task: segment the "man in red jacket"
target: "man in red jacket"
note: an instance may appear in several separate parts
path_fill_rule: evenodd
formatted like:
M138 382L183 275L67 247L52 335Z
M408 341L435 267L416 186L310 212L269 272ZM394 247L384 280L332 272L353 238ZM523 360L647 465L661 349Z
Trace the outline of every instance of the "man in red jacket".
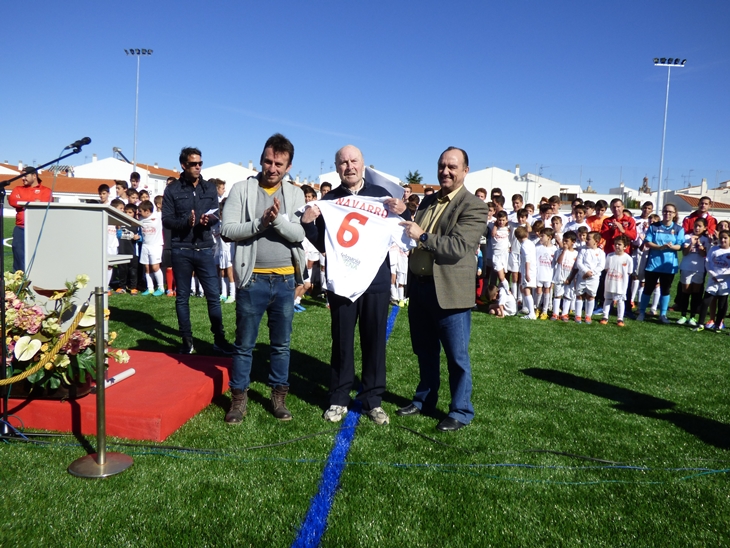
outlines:
M604 250L607 255L614 251L613 240L620 235L625 235L632 241L636 239L636 223L632 216L624 212L624 205L621 199L617 198L610 201L610 208L613 215L603 220L600 232L602 238L605 242ZM625 251L630 254L630 248Z
M708 236L713 236L716 229L717 221L709 212L712 202L711 198L704 196L699 200L698 209L685 218L682 224L685 234L692 234L695 221L699 218L704 218L707 222L707 230Z
M52 202L52 192L50 188L41 185L41 179L38 175L36 168L29 166L24 169L22 178L23 186L19 186L13 189L8 199L9 206L16 208L16 225L13 232L12 246L13 254L13 271L21 270L25 271L24 215L25 207L18 204L26 202Z

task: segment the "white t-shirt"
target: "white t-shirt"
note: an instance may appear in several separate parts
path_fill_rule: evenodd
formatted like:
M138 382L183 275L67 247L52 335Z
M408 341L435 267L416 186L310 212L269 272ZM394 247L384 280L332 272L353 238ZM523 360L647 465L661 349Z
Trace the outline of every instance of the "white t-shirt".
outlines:
M493 254L500 253L504 253L508 252L510 243L510 231L509 227L503 227L501 228L497 228L497 234L495 237L492 232L490 238L492 250Z
M353 302L369 288L392 244L396 244L406 251L415 247L417 243L406 235L403 227L398 224L404 219L388 211L382 203L390 197L374 198L354 195L331 200L318 200L316 204L324 218L326 227L325 242L327 261L327 288L338 295L348 298Z
M592 278L598 279L605 266L605 261L606 257L604 251L599 248L591 249L586 247L580 251L575 265L579 272L582 279L587 272L592 272Z
M578 251L574 249L575 250L560 250L556 251L555 256L556 263L554 267L554 271L553 282L557 284L562 284L567 280L570 275L578 255Z
M619 256L612 252L606 256L606 261L605 294L611 293L625 295L628 287L629 277L633 271L633 259L626 252Z
M536 269L537 265L536 248L533 242L528 239L526 239L521 242L520 255L520 273L522 276L523 286L531 287L535 287L536 281ZM530 281L528 283L526 274L529 274Z
M500 287L499 290L498 300L498 304L504 307L504 314L507 316L512 316L516 315L517 311L517 305L515 297L503 287Z
M553 262L557 248L553 245L545 246L541 244L536 244L537 270L536 276L538 282L545 283L551 282L553 277Z
M141 219L143 239L143 245L149 247L163 247L163 228L160 213L155 212L147 218Z
M706 260L708 277L706 291L711 294L723 296L730 294L730 249L723 249L718 246L714 246L708 253Z
M685 235L683 250L688 251L683 256L680 266L680 270L684 272L692 272L705 273L705 257L701 256L696 246L692 246L692 239L694 235L690 233ZM704 247L706 252L710 251L711 245L710 239L706 236L702 235L699 239L698 243Z

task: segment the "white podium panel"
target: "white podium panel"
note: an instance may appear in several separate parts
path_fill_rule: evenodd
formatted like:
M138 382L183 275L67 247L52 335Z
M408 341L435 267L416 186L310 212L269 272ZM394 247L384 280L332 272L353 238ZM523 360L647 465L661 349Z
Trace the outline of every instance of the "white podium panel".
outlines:
M66 281L73 281L77 275L86 274L90 278L88 286L79 292L76 305L83 303L98 285L107 289L107 267L131 261L130 255L107 255L107 229L109 225L132 227L140 227L141 223L109 205L93 204L73 204L30 202L25 205L25 252L26 268L31 267L27 274L33 286L45 289L64 289ZM105 308L108 306L105 294Z

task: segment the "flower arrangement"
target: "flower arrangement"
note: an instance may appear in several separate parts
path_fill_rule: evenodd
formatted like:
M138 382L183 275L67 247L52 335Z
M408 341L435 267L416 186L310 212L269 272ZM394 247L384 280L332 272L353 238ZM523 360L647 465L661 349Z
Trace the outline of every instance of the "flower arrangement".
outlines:
M71 319L74 312L73 297L89 283L88 275L80 275L72 282L66 282L64 291L51 291L45 306L40 305L22 271L12 273L6 272L4 276L6 321L5 341L7 345L8 364L13 370L12 374L17 375L35 366L45 359L63 336L62 325L66 320ZM57 353L44 367L26 378L33 388L41 387L56 390L63 384L69 386L75 383L87 383L87 375L96 376L96 321L94 308L90 306L70 337ZM120 350L111 350L107 346L106 355L123 364L129 362L129 354ZM110 345L117 336L113 331L107 338Z

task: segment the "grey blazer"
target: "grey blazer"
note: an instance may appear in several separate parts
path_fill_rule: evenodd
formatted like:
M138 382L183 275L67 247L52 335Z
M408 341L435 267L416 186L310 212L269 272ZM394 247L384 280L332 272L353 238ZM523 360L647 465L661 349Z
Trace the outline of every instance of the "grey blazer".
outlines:
M430 234L424 248L433 253L434 261L434 279L438 304L443 309L463 309L473 307L475 302L475 282L477 266L475 253L478 248L480 239L486 228L488 213L487 204L463 188L448 205L440 218L434 234ZM437 198L438 192L422 199L415 217L415 223L419 223L425 212Z

